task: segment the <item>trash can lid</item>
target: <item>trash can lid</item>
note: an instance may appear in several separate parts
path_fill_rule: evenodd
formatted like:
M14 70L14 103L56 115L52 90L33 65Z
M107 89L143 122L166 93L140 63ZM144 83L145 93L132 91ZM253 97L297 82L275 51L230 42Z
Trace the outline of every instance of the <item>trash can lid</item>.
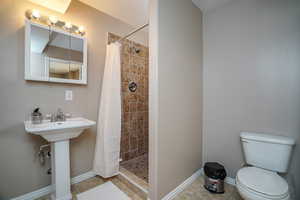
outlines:
M225 179L227 174L226 173L225 167L220 164L216 162L207 162L206 164L205 162L204 169L205 175L209 177L209 178L218 179L224 180Z

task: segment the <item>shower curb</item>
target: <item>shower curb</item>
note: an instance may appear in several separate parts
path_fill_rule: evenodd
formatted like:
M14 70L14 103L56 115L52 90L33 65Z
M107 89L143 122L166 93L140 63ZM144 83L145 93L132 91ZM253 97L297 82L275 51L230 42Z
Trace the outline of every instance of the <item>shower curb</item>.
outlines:
M118 177L121 181L126 183L129 187L143 199L146 200L148 199L148 191L133 180L125 174L120 171Z

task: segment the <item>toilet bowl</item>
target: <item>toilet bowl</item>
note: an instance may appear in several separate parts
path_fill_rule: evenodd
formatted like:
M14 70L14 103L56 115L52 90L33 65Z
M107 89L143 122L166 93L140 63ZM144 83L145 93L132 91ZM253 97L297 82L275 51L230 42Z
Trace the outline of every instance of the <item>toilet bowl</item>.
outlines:
M277 173L259 168L253 167L246 167L239 170L237 174L236 181L236 185L239 192L242 197L246 200L289 200L290 198L289 194L288 185L286 181L280 176Z
M236 186L241 196L246 200L289 200L290 198L288 185L286 180L277 173L286 173L288 168L293 146L295 145L295 140L291 138L261 133L242 132L240 136L244 152L246 163L252 167L245 167L239 170L236 177Z

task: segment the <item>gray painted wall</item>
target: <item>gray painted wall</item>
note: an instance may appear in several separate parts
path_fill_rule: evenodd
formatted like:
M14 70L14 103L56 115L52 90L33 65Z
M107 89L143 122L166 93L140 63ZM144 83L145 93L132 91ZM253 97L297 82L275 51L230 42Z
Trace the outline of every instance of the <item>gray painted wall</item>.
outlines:
M98 105L105 58L107 32L112 32L121 35L128 33L134 28L118 20L89 7L75 0L73 0L67 12L63 15L57 14L23 0L2 0L0 7L0 84L0 177L1 181L0 186L0 199L3 200L29 192L41 188L50 184L50 176L45 173L50 165L40 166L36 154L40 145L47 143L42 138L25 133L24 129L23 122L29 115L34 106L40 106L44 114L54 112L59 106L66 112L71 113L75 116L82 116L93 120L97 120ZM48 15L52 14L78 25L84 25L87 31L88 45L88 85L84 86L33 82L26 82L24 79L24 28L25 10L36 8ZM94 151L96 131L95 127L85 132L78 138L71 140L71 175L75 176L91 170L92 166ZM64 92L67 88L73 90L74 99L71 103L64 100ZM147 35L144 33L140 33L136 36L135 41L147 44Z
M202 51L202 15L200 9L195 6L192 1L172 0L165 0L163 1L158 1L158 83L158 109L157 152L157 175L157 199L160 199L179 185L188 178L202 166Z
M244 130L248 131L263 132L286 135L297 139L298 145L294 153L293 162L289 176L289 181L298 187L296 189L299 200L300 182L299 162L300 108L300 15L300 0L289 0L285 1L279 0L249 0L247 1L235 1L222 7L205 14L204 19L204 112L203 130L204 161L217 161L224 164L231 177L235 177L237 171L244 162L239 136L240 132Z

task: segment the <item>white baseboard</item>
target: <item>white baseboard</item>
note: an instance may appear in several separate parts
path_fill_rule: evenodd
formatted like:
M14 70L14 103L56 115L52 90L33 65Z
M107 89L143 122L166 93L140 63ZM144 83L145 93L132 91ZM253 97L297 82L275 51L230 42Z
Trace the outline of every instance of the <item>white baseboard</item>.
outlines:
M45 187L34 191L17 197L10 199L13 200L31 200L36 199L43 196L50 194L52 190L52 186L50 185Z
M226 183L231 185L236 186L236 182L234 178L228 177L226 177L225 182Z
M71 184L75 184L83 181L93 177L97 175L92 171L88 171L90 172L87 172L72 178L71 180Z
M199 169L199 170L195 172L192 176L187 179L172 191L166 195L166 196L161 199L163 200L172 200L174 198L181 192L189 185L197 179L198 177L202 175L202 169Z
M50 194L52 191L52 186L50 185L45 187L34 191L23 195L18 197L13 198L10 200L31 200L36 199L43 196ZM90 171L72 178L71 180L71 184L75 184L85 180L91 178L95 176L95 173L92 171Z

